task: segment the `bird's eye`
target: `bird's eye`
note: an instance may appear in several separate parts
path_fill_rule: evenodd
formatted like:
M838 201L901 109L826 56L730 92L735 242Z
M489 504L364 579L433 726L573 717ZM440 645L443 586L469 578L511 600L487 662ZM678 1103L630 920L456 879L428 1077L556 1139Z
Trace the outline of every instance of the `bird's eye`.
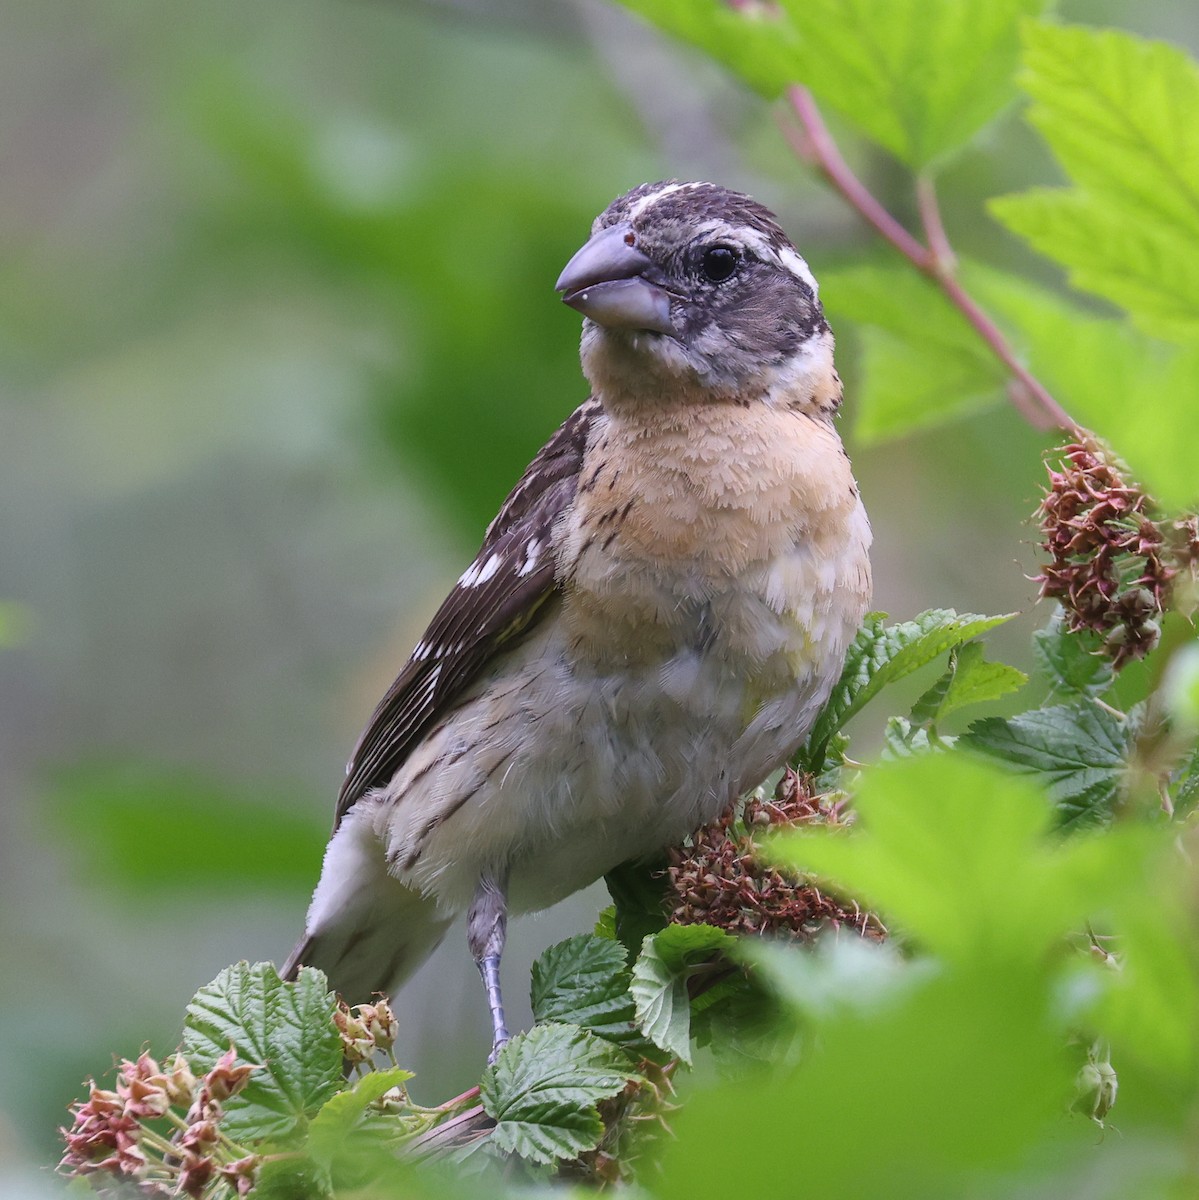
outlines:
M736 270L739 259L737 251L727 245L717 245L704 250L700 263L700 268L704 278L713 283L719 283L728 279Z

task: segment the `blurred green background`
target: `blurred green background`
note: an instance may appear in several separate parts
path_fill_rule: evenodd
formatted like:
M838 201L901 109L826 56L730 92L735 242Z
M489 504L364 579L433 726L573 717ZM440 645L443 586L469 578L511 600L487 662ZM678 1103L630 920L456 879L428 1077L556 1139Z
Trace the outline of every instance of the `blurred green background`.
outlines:
M552 281L612 196L647 178L710 178L751 192L776 209L816 272L870 252L864 229L787 154L770 110L701 61L597 0L450 0L440 3L201 0L185 6L118 0L12 1L0 13L0 632L0 895L0 1182L41 1193L67 1102L117 1054L173 1047L187 998L230 960L284 957L301 926L343 765L357 732L528 458L586 392L577 367L578 316L557 303ZM1043 440L1005 410L884 448L853 448L853 329L838 329L849 396L845 426L875 530L876 606L902 617L934 605L994 612L1031 608L1032 526ZM440 1100L474 1082L489 1040L481 989L457 931L402 996L402 1058L418 1071L417 1098ZM971 256L1045 274L981 212L982 198L1055 177L1035 138L1012 115L943 178L949 234ZM1192 0L1073 0L1060 8L1071 20L1117 24L1199 49L1199 17ZM504 969L520 1025L529 963L548 942L586 926L603 900L596 888L545 916L516 923ZM849 149L851 159L898 213L911 215L889 164ZM1006 628L995 649L1020 663L1035 615Z

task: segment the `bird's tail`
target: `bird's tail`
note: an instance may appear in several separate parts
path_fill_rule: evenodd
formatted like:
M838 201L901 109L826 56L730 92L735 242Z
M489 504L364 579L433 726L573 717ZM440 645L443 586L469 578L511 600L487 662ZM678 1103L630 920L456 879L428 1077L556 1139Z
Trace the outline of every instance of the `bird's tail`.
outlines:
M451 918L439 911L433 901L405 886L388 873L381 847L369 830L350 812L329 843L320 880L309 909L305 933L280 970L283 979L294 979L301 966L317 967L327 975L331 987L349 1004L368 1002L376 992L389 996L420 966L442 940Z

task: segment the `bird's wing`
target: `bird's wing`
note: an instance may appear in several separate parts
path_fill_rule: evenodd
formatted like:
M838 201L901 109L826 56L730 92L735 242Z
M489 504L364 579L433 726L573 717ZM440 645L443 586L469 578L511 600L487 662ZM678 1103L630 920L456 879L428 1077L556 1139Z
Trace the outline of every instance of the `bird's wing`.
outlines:
M553 522L574 498L588 435L601 406L590 399L572 414L535 457L488 528L480 551L438 610L418 645L372 716L351 757L336 806L335 828L352 805L369 790L386 784L432 722L452 706L490 658L527 632L556 586L556 565L550 538Z

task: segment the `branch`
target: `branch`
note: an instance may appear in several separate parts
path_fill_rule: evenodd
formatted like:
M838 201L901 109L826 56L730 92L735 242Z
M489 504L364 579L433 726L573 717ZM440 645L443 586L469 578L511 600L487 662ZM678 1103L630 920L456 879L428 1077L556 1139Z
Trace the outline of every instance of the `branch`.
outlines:
M800 158L815 165L859 215L927 277L931 277L1014 377L1009 395L1018 411L1034 426L1042 429L1059 428L1073 433L1079 427L1051 395L1042 383L1022 364L996 324L964 289L955 274L956 260L945 233L933 184L926 176L917 179L917 198L927 246L915 238L889 213L847 165L826 126L811 93L797 84L788 88L787 99L800 122L800 131L785 125L784 134Z

